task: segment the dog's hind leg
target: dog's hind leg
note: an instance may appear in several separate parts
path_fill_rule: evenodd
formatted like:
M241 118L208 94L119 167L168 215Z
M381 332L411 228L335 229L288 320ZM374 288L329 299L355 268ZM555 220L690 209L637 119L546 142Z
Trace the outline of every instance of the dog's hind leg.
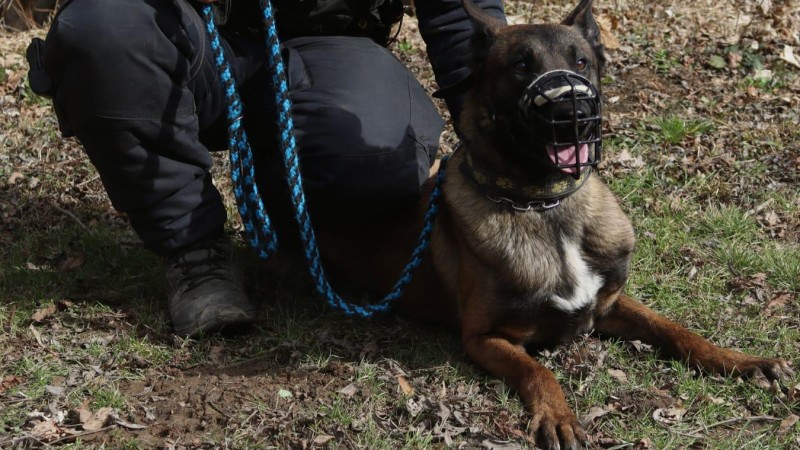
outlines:
M586 444L587 438L574 413L567 403L560 386L553 373L528 355L523 346L513 344L506 337L499 333L465 334L462 339L468 355L479 365L493 374L504 379L507 384L518 392L526 408L532 416L529 431L534 437L538 433L540 445L547 449L577 449Z
M616 337L628 340L639 340L652 345L673 358L687 362L692 366L707 372L733 376L753 376L760 373L770 380L778 380L792 372L786 360L775 358L764 358L747 355L736 351L720 348L698 335L656 313L644 305L621 294L617 301L606 314L596 319L595 330L606 337Z

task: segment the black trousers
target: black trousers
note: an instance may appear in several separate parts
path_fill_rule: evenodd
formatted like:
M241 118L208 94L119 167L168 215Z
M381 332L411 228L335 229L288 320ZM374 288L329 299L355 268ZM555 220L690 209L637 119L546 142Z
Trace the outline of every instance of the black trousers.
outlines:
M221 232L227 213L209 172L212 161L209 151L226 149L225 100L200 16L186 0L67 0L50 29L43 54L43 67L54 85L53 101L64 134L77 136L98 171L114 207L128 214L134 229L148 247L163 255ZM304 183L313 221L334 224L382 215L416 198L435 155L444 122L416 79L390 52L364 37L300 37L283 43ZM272 212L286 215L282 163L276 149L276 131L263 41L223 30L223 44L245 103L244 123L255 153L259 182Z

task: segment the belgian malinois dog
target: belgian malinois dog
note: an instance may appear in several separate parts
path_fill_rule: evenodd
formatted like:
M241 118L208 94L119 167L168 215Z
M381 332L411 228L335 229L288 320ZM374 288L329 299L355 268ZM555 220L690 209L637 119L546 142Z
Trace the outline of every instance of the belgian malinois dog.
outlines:
M593 0L583 0L560 24L504 25L465 0L464 5L475 26L471 83L459 127L464 145L450 157L442 189L442 202L425 260L398 306L409 317L447 324L459 330L468 356L484 369L506 381L519 395L531 417L529 429L544 448L579 448L588 440L552 372L536 361L525 348L552 346L593 330L602 336L647 342L672 357L710 373L747 376L760 373L770 380L779 379L791 370L785 360L756 357L718 347L623 294L634 246L633 227L611 192L592 171L600 156L600 79L605 63L599 30L591 11ZM413 217L382 230L353 230L349 233L319 233L325 261L358 285L379 292L388 293L415 243L425 205Z

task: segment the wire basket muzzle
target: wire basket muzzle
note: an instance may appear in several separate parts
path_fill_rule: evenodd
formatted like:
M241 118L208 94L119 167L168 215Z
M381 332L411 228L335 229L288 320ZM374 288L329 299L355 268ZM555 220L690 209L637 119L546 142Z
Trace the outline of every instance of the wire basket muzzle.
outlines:
M527 124L535 141L546 149L550 163L566 172L578 175L582 167L597 165L600 161L602 141L601 133L602 119L602 107L599 93L593 84L586 78L574 72L561 70L546 73L536 78L526 89L520 101L520 110L523 121Z

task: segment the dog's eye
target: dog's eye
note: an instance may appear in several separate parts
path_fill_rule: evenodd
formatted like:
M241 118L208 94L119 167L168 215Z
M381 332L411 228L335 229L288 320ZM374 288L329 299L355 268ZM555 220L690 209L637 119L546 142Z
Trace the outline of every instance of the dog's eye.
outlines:
M576 68L579 70L577 71L581 71L585 70L588 64L586 58L579 58L576 62Z
M513 63L513 68L516 72L521 73L527 73L528 71L529 65L527 61L523 60L518 60Z

